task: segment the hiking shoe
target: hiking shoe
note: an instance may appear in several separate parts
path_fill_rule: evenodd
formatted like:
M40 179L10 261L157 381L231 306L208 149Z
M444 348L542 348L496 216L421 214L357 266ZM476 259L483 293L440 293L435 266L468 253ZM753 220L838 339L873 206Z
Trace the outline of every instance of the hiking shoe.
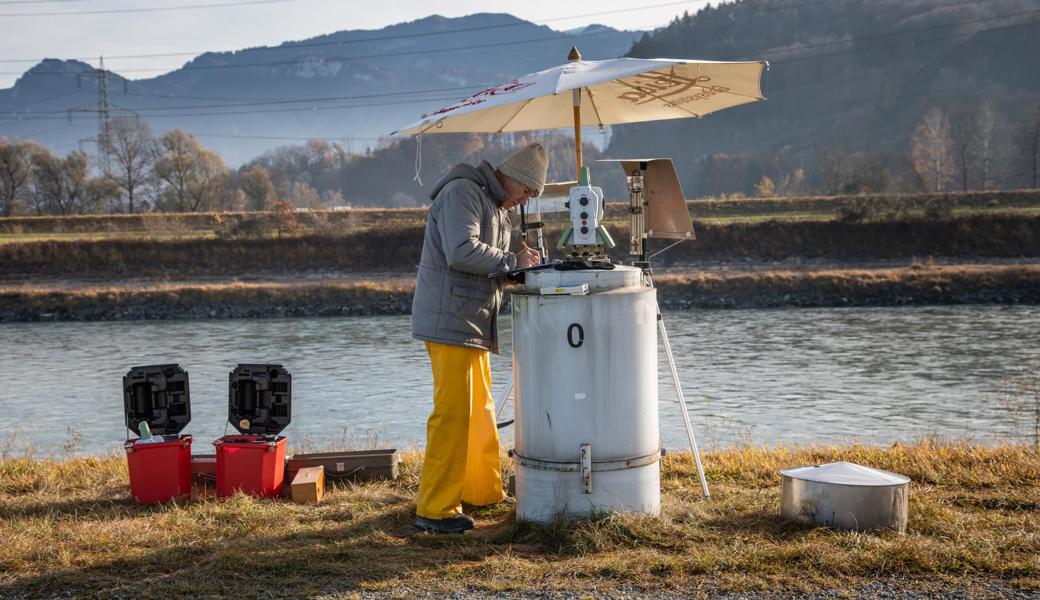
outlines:
M433 531L437 533L461 533L475 527L475 523L472 518L464 514L461 514L442 519L430 519L418 516L416 518L416 528L423 531Z

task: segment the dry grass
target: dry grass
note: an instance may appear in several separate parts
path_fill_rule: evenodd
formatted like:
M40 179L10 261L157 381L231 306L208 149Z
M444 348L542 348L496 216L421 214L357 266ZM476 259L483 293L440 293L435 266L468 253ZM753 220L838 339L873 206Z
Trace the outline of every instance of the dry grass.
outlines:
M926 216L929 212L963 216L1000 212L1034 216L1040 209L1040 190L1005 191L929 194L893 194L879 195L701 199L687 201L692 216L711 224L754 223L769 221L829 221L857 214L871 220L896 220ZM20 217L0 218L0 244L36 241L118 239L198 239L238 230L247 237L269 237L274 233L262 224L273 213L161 213ZM347 235L374 229L422 227L427 212L420 208L407 209L355 208L346 210L316 210L293 213L300 226L293 235ZM627 205L623 199L608 204L607 223L620 225L628 221ZM555 220L559 215L550 215L548 220Z
M0 460L0 594L111 596L147 590L162 597L233 594L237 596L323 595L346 598L359 591L378 590L409 596L408 589L438 592L549 589L608 592L620 588L683 591L769 589L791 590L844 589L875 579L894 579L919 588L947 584L976 588L991 582L1040 590L1040 451L1024 446L983 447L926 440L909 446L769 449L743 448L708 453L705 458L714 498L703 500L689 453L666 456L663 472L663 515L659 518L620 516L543 527L515 523L509 505L476 511L479 529L462 537L416 534L412 527L420 455L407 454L401 480L334 488L321 505L308 506L242 497L217 501L211 489L197 488L193 501L154 508L136 506L128 500L125 461L121 456L53 461L24 458ZM844 459L908 474L912 481L908 534L846 532L793 526L778 519L780 467Z

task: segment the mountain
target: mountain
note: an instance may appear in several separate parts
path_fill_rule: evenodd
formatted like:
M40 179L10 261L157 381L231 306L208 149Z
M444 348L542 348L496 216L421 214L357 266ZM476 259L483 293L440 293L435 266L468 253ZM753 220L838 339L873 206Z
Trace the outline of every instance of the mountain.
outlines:
M1040 94L1040 0L989 0L985 3L955 0L739 0L678 17L668 26L646 35L633 46L630 57L690 57L719 60L769 59L771 68L763 75L763 90L767 100L710 115L704 118L614 127L608 156L673 156L688 196L751 191L764 173L775 178L803 167L818 184L821 152L840 147L848 157L857 152L868 153L894 173L907 170L910 137L924 112L934 106L951 113L991 98L1005 119L1004 142L1011 138L1009 127ZM1015 183L1012 175L1007 175L1007 185Z
M340 139L349 150L360 151L377 144L379 138L433 110L485 87L565 61L570 46L577 45L588 59L614 58L626 53L643 32L620 31L598 24L562 33L506 14L481 13L459 18L433 16L380 29L344 31L274 46L200 55L177 70L153 78L128 81L113 72L107 77L111 105L140 113L157 133L176 127L191 131L235 166L274 146L303 142L307 136ZM80 139L96 136L96 113L67 111L72 108L97 108L97 78L82 76L95 70L83 62L48 59L28 70L10 89L0 90L0 136L30 137L63 153Z

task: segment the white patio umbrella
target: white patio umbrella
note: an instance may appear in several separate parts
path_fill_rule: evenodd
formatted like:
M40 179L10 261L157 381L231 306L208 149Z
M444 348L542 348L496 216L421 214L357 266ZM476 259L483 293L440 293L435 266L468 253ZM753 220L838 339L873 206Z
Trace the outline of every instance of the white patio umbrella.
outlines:
M763 100L760 84L761 74L767 63L762 61L744 62L728 62L675 59L646 59L624 58L600 61L584 61L573 47L566 63L486 89L427 115L393 134L406 133L508 132L575 127L577 172L582 166L580 129L583 124L598 126L704 116L723 109ZM582 107L587 108L583 122Z

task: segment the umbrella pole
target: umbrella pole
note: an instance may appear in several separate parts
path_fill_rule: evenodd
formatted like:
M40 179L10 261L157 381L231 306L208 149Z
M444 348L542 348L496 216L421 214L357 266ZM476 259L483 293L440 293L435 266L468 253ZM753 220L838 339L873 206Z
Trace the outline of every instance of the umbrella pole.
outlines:
M576 181L581 181L581 171L583 164L581 133L581 118L580 113L581 109L580 104L581 103L580 88L573 90L573 103L574 133L576 149Z
M574 132L576 151L576 174L575 181L581 182L581 172L583 164L581 134L581 117L580 113L581 101L581 87L572 90L574 128ZM569 62L581 61L582 57L580 52L577 48L572 46L567 58Z

